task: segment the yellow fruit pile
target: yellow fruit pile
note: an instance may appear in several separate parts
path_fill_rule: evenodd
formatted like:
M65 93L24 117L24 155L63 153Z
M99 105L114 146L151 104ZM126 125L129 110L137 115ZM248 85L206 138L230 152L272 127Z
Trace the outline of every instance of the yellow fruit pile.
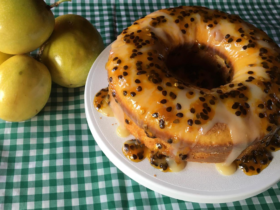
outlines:
M55 19L51 9L63 2L72 0L60 0L52 5L48 5L42 0L26 0L22 1L14 0L4 0L0 2L0 118L7 121L17 122L29 119L36 115L44 107L47 102L51 92L51 85L52 81L64 87L73 88L85 85L86 79L91 66L104 47L101 36L91 23L81 16L71 14L67 15L63 15ZM28 55L31 51L40 48L39 61Z

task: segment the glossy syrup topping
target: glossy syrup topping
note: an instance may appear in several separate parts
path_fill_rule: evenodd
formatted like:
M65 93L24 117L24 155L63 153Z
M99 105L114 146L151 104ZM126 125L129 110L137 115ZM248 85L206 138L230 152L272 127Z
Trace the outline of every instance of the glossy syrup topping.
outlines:
M200 7L179 7L171 9L159 10L137 21L123 32L113 44L106 67L108 71L109 87L126 114L140 127L147 126L150 133L166 142L170 139L181 143L174 144L172 155L176 155L182 145L187 146L193 151L195 147L216 145L221 148L230 148L231 153L220 159L229 164L251 143L257 139L261 139L275 130L278 126L279 94L280 74L278 73L280 65L280 49L264 32L245 22L235 15L231 15L218 11ZM182 46L192 46L194 45L200 46L198 50L203 56L209 54L218 64L222 61L227 83L216 88L206 89L207 85L197 86L200 81L195 84L181 79L173 75L166 61L172 50ZM226 141L222 136L230 136ZM225 129L220 130L225 125Z
M110 95L108 93L108 88L103 88L95 95L93 103L94 106L98 111L106 116L111 117L115 115L110 107Z
M139 162L143 160L147 155L147 149L144 144L142 144L139 140L135 139L131 139L133 140L129 140L125 142L124 141L122 152L123 150L123 154L130 160L134 162Z
M180 160L182 161L176 161L176 160L165 155L158 151L151 151L150 154L150 164L155 168L160 170L164 172L179 172L185 168L186 166L186 161Z
M280 148L280 144L279 129L274 135L270 136L267 137L260 141L259 145L255 148L245 154L241 157L236 160L236 165L240 167L245 174L250 176L252 175L256 175L258 174L268 166L273 159L271 152L278 151Z
M144 158L148 157L152 166L164 172L178 172L184 169L186 165L186 162L184 161L177 162L173 159L163 154L158 151L153 151L149 150L146 146L136 139L126 141L123 145L123 152L126 157L130 160L134 162L139 162L143 160Z
M260 149L251 151L251 153L245 155L240 159L237 160L236 163L239 167L245 174L250 176L259 174L262 170L266 168L272 160L272 156L271 153L264 148Z

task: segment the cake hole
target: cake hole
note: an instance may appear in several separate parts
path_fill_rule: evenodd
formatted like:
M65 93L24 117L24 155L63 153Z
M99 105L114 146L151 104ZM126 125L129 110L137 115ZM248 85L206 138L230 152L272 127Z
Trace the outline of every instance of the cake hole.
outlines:
M167 67L170 74L180 81L184 83L211 90L211 89L216 88L231 82L233 73L230 63L229 63L221 56L215 53L214 49L207 47L205 47L199 44L192 45L184 45L171 50L167 57L166 62Z

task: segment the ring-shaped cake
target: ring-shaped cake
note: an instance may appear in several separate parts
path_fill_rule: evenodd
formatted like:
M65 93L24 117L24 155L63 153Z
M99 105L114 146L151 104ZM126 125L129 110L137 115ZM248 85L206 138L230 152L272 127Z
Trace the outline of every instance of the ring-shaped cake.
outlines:
M263 139L272 136L279 129L280 87L280 50L278 45L263 31L244 21L238 16L203 7L189 6L182 6L177 8L163 9L152 13L136 21L129 27L124 29L112 46L106 68L108 73L110 104L117 118L131 133L151 150L160 152L177 160L218 163L223 162L229 164L247 150L258 146Z

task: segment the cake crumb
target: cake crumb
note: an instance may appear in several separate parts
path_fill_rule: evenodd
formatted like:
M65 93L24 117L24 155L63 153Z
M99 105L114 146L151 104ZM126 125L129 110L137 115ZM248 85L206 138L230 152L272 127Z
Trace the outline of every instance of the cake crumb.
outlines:
M154 173L154 177L157 177L156 173L155 175Z

